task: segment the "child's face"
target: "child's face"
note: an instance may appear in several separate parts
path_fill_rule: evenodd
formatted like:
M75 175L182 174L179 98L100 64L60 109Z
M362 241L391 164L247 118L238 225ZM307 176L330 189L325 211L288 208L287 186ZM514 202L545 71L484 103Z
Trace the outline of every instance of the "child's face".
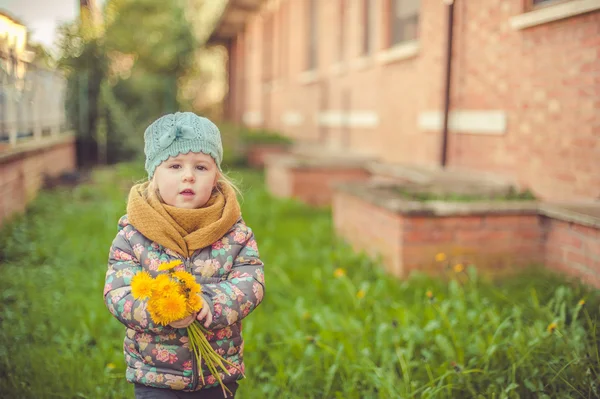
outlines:
M195 153L191 152L186 154L181 154L176 157L171 157L159 165L156 170L154 176L154 181L163 200L167 204L178 208L195 209L204 206L210 198L212 191L216 184L218 177L218 169L212 157L203 153Z

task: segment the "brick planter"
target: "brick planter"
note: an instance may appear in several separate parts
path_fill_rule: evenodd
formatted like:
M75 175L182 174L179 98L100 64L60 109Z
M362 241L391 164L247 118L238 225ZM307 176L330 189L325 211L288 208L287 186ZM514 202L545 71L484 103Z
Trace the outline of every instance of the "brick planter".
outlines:
M270 192L275 196L283 198L296 198L310 205L321 206L331 204L332 192L332 185L342 182L368 180L369 174L364 168L362 162L345 159L311 159L292 154L267 157L265 170L267 186Z
M250 144L247 149L247 157L248 165L254 168L264 168L267 157L278 155L287 153L289 146L284 144Z
M27 205L37 194L42 187L45 176L54 177L64 172L74 170L76 166L75 151L75 140L73 136L65 135L66 136L45 139L21 145L0 154L0 224L15 213L24 211Z
M600 288L600 204L586 207L564 205L560 206L543 204L540 208L540 216L544 224L546 234L545 249L545 264L548 268L577 278L590 285Z
M562 208L543 206L534 201L450 202L439 201L423 202L405 200L390 190L376 186L371 183L338 185L335 190L333 200L333 217L336 232L357 250L381 259L386 270L395 276L407 277L413 269L429 273L439 273L443 268L435 259L436 254L445 253L455 263L471 263L485 271L499 272L536 264L545 264L550 268L580 279L589 284L600 287L600 219L573 212L569 213Z
M435 262L435 255L441 252L449 255L457 262L467 262L476 264L480 267L498 269L543 262L543 239L537 214L537 204L531 201L521 202L479 202L475 203L434 201L424 202L404 200L389 190L366 184L362 185L345 185L337 188L333 201L333 215L335 227L339 235L348 241L357 250L381 256L386 269L392 274L402 278L414 270L433 272L441 266Z

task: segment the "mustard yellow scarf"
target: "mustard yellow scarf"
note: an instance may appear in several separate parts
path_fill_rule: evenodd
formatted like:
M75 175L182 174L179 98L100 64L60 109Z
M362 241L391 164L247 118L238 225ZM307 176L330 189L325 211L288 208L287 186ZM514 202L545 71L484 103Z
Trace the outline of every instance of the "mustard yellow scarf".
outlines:
M162 203L153 190L148 190L148 182L131 187L128 200L127 211L129 222L146 237L183 256L188 257L192 255L194 251L209 246L224 236L241 216L241 210L234 190L229 184L219 184L218 189L211 197L204 207L197 209L186 209L178 208Z

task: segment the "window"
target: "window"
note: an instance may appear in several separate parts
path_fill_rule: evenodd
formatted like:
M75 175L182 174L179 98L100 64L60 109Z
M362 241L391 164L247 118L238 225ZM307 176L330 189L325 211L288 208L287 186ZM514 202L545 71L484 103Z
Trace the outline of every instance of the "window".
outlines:
M307 23L308 35L305 36L308 37L307 60L307 69L309 70L316 69L317 65L318 49L318 27L317 0L309 0L308 3Z
M362 54L365 55L369 54L371 51L371 44L372 20L374 13L372 9L372 0L362 0L362 19L363 34L362 41Z
M420 0L389 0L389 34L388 43L390 47L408 41L417 40L418 34Z
M274 35L273 18L273 14L269 14L269 15L265 17L263 24L262 40L264 48L263 49L263 62L262 73L263 81L271 81L274 77L273 63L274 45Z
M346 23L345 21L346 17L346 0L339 0L339 13L338 46L338 60L341 62L344 58L345 47Z

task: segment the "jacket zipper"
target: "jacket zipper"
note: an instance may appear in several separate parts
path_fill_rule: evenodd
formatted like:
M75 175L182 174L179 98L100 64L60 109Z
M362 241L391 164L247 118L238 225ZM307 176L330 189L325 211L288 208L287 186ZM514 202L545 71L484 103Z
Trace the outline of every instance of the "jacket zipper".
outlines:
M195 354L190 348L191 355L192 361L192 391L196 391L199 381L199 365L197 364L197 360ZM190 264L190 258L184 258L185 271L186 271L193 275L192 268Z

